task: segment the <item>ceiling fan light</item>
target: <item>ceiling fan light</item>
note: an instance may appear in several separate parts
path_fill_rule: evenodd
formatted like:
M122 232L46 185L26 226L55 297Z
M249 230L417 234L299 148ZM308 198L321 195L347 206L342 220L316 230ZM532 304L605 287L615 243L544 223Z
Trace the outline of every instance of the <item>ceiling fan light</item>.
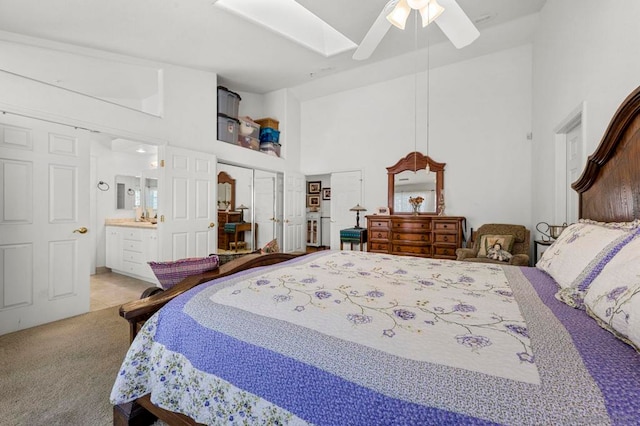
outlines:
M407 0L400 0L393 10L387 16L387 20L393 25L402 30L406 29L405 28L406 21L412 9L408 6Z
M438 4L436 0L429 0L427 5L420 9L420 13L422 18L422 26L425 27L431 23L443 13L445 9L439 4Z

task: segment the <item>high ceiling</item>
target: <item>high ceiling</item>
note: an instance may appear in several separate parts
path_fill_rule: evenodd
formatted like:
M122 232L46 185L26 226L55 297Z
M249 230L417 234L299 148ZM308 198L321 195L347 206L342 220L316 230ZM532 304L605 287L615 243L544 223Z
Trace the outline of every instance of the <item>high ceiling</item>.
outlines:
M215 72L223 82L235 90L262 93L286 87L294 87L349 71L353 74L359 66L370 80L372 74L385 76L384 63L401 64L416 51L414 30L411 18L404 32L392 27L371 57L365 61L353 61L351 51L327 58L267 29L214 6L214 0L0 0L0 31L38 38ZM481 36L470 47L457 51L434 24L417 32L418 51L429 45L432 64L440 64L468 58L520 44L530 40L535 15L543 6L546 0L457 0L460 5L480 30ZM358 45L388 0L297 0ZM0 34L0 39L7 38L8 34Z

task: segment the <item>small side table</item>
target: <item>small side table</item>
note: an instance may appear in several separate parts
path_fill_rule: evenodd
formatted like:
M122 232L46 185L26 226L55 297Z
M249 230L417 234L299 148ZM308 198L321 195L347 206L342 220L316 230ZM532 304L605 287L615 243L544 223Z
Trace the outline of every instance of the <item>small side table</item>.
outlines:
M550 241L540 240L535 240L534 243L534 267L538 260L538 247L539 245L544 246L550 246L554 241L548 240Z
M363 246L367 241L367 228L349 228L347 229L340 230L340 250L343 250L343 243L348 242L350 243L351 250L353 250L353 244L356 243L360 245L360 251L363 251Z

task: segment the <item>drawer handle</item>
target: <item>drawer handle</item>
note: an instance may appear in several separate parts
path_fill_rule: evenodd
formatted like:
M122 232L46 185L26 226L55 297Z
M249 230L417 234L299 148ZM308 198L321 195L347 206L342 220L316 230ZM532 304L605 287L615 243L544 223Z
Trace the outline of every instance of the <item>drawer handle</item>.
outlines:
M379 232L377 236L379 237L377 238L379 238L383 237L382 236L381 232L380 234Z
M422 241L425 241L425 235L422 235L421 238Z
M446 228L449 226L446 224L445 223L443 227Z
M446 236L445 235L443 239L446 243L448 241L448 237Z

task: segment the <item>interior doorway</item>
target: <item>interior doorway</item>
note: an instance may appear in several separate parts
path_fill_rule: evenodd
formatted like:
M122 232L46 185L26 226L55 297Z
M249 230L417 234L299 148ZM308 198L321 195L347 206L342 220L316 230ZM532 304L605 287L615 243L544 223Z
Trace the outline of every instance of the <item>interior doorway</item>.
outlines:
M571 188L571 184L578 179L586 161L584 144L586 140L584 123L585 115L585 106L583 102L563 120L555 129L555 154L556 162L555 185L555 203L554 222L559 224L564 223L575 223L579 217L578 194Z

